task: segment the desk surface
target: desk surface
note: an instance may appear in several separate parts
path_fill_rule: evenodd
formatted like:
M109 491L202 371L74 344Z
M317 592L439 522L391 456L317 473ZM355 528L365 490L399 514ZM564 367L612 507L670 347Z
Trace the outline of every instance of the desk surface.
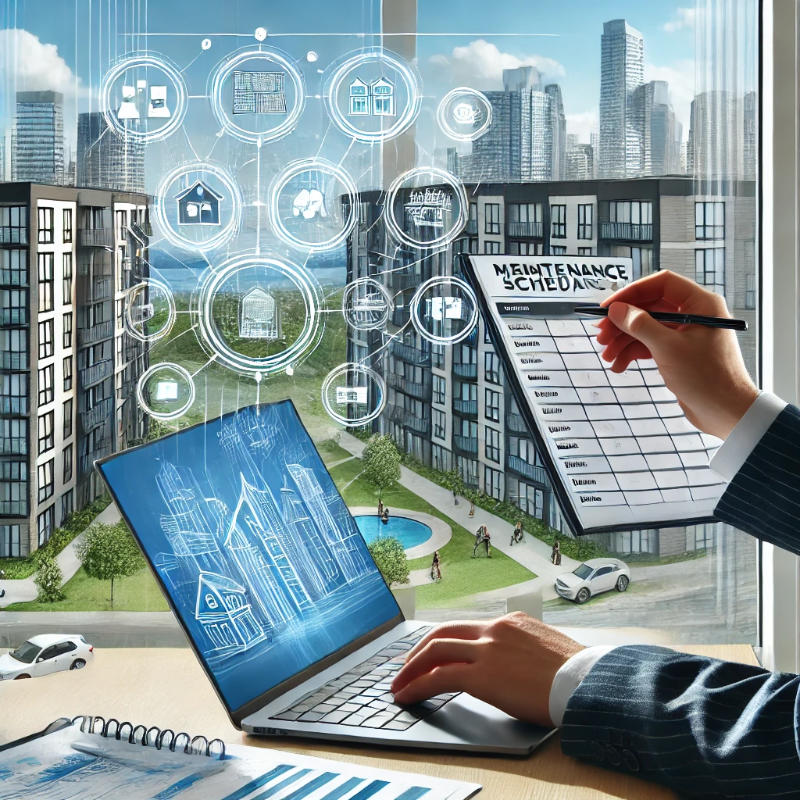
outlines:
M42 729L56 717L90 714L170 728L251 745L269 747L398 770L414 771L440 777L473 781L485 786L477 800L539 799L566 800L598 800L602 798L646 798L652 800L674 797L673 793L630 776L583 764L563 755L556 735L530 757L478 757L466 754L414 751L316 742L299 739L266 739L245 736L234 728L190 649L121 649L98 650L94 662L83 670L0 684L0 744ZM757 663L750 646L685 646L678 649L745 663Z

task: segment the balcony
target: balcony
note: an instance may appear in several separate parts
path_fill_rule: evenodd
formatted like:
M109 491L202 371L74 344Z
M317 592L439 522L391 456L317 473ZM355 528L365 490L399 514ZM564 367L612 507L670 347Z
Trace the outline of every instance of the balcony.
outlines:
M473 417L477 417L478 409L477 400L453 399L453 411L462 416Z
M508 430L514 433L526 434L527 436L530 432L530 429L521 415L514 413L508 413L506 419L506 423Z
M79 456L78 461L78 475L85 475L93 470L94 466L94 461L105 457L112 454L112 449L110 445L105 445L90 453Z
M109 320L87 328L79 328L78 333L78 342L79 346L87 345L111 338L113 335L113 322Z
M517 456L509 455L507 461L508 468L527 479L544 486L549 486L549 482L546 471L543 467L532 465Z
M398 327L402 327L410 321L410 313L408 307L397 307L393 310L392 317L392 324Z
M27 352L4 351L0 353L0 369L7 370L28 370L28 359Z
M471 380L477 380L477 363L454 363L452 369L454 375L459 378Z
M95 257L86 257L79 259L77 267L77 274L79 278L87 278L91 275L92 278L96 279L113 277L113 264L110 256L104 253L102 254L96 254Z
M472 218L468 220L463 232L467 235L475 236L478 235L478 223L477 219Z
M96 405L91 409L80 413L81 424L83 432L86 433L97 427L108 419L110 419L113 412L113 402L112 398L108 398Z
M387 376L387 381L389 386L417 399L425 400L429 399L431 385L429 380L424 380L421 383L408 380L402 376L392 373Z
M394 356L408 363L416 365L428 365L430 362L430 350L420 350L413 346L397 341L393 341L391 345L391 351Z
M428 434L430 430L430 419L417 416L416 414L400 407L396 407L392 412L390 416L391 421L401 425L419 434Z
M455 450L461 455L469 457L476 457L478 452L478 442L477 438L463 436L461 435L453 435L453 442Z
M109 377L113 372L113 360L107 359L79 370L80 383L82 388L87 388Z
M507 225L507 236L517 238L543 238L543 222L518 222L509 222Z
M28 310L26 306L14 306L0 309L0 326L15 326L28 324Z
M0 226L0 244L28 244L28 231L27 227L4 226Z
M111 248L114 244L114 231L110 228L99 228L95 229L85 228L80 228L78 243L80 247L106 247Z
M610 239L630 241L652 241L653 236L652 231L652 224L637 224L621 222L600 222L600 237L604 239Z
M417 275L399 271L389 275L392 289L399 292L409 290L415 290L423 282L422 278Z

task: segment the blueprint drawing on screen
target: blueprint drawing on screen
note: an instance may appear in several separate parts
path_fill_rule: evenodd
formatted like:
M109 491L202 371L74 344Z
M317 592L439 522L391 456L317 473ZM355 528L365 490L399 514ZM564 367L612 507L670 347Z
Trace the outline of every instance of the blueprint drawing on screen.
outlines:
M131 526L170 595L188 631L231 708L239 706L396 615L399 609L373 562L356 525L289 401L250 408L186 430L110 460L101 468Z

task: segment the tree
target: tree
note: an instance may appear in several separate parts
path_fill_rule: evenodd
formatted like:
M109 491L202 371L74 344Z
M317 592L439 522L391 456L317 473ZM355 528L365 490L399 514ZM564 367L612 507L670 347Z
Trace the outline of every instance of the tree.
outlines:
M362 458L363 477L370 483L378 488L378 499L381 500L383 491L390 489L399 479L401 474L401 456L394 442L389 435L375 435L370 438L364 450Z
M406 553L400 541L393 537L383 537L375 540L367 546L369 551L388 587L393 583L409 583L409 568Z
M460 471L456 469L451 469L443 473L443 486L452 492L454 496L454 502L457 502L457 495L465 496L466 486Z
M38 567L34 581L39 590L37 600L43 603L51 603L64 599L64 594L61 589L63 578L62 572L52 553L46 549L38 559Z
M87 574L95 579L111 581L111 606L113 610L114 594L114 579L130 576L141 570L145 565L144 557L124 522L120 522L114 525L96 524L88 529L83 539L76 547L78 556Z

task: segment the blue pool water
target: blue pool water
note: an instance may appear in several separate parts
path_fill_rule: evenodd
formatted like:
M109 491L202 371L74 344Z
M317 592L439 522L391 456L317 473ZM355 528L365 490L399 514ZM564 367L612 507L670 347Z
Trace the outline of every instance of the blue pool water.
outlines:
M399 516L390 516L387 524L383 524L377 515L362 515L354 517L363 538L368 544L379 538L394 537L400 541L404 549L408 549L424 543L432 536L432 531L429 526L415 520Z

